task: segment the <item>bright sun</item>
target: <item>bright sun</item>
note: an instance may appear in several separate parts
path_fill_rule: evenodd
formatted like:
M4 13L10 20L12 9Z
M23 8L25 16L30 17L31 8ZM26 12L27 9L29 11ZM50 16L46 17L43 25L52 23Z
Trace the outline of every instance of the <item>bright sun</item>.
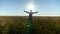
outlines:
M32 4L30 4L27 6L28 10L33 10L34 9L34 5Z

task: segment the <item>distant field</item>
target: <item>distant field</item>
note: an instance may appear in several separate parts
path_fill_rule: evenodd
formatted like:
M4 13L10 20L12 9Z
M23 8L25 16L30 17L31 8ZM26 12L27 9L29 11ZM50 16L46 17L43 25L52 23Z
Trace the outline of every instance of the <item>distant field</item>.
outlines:
M33 26L34 34L60 34L60 17L48 17L38 16L34 16L32 20L33 22L32 21ZM28 20L28 16L0 16L0 34L23 34L24 29L24 25Z

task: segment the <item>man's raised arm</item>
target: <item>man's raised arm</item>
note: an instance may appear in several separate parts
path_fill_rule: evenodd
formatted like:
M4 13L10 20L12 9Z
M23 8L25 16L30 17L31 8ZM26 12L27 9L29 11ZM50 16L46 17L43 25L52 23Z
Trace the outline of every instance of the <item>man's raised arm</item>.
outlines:
M38 13L38 11L36 12L32 12L32 14Z
M30 12L28 12L24 10L24 12L28 13Z

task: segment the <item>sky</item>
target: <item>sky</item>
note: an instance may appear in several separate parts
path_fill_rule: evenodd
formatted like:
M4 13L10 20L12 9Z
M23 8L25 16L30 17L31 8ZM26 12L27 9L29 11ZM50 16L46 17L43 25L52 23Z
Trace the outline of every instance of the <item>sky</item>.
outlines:
M34 5L35 7L34 6L35 10L32 12L37 11L38 11L38 13L33 15L34 16L60 16L60 0L0 0L0 16L28 16L28 14L24 12L24 10L28 11L27 7L28 3L29 5L30 3Z

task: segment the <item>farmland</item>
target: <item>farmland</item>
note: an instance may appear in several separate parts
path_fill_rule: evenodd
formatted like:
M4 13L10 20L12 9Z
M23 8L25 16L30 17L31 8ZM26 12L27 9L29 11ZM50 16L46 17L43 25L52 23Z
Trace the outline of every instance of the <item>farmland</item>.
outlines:
M46 16L48 17L38 16L33 16L32 22L34 34L60 34L60 17L50 17ZM0 34L23 34L25 29L24 27L26 26L24 26L28 20L28 16L0 16Z

